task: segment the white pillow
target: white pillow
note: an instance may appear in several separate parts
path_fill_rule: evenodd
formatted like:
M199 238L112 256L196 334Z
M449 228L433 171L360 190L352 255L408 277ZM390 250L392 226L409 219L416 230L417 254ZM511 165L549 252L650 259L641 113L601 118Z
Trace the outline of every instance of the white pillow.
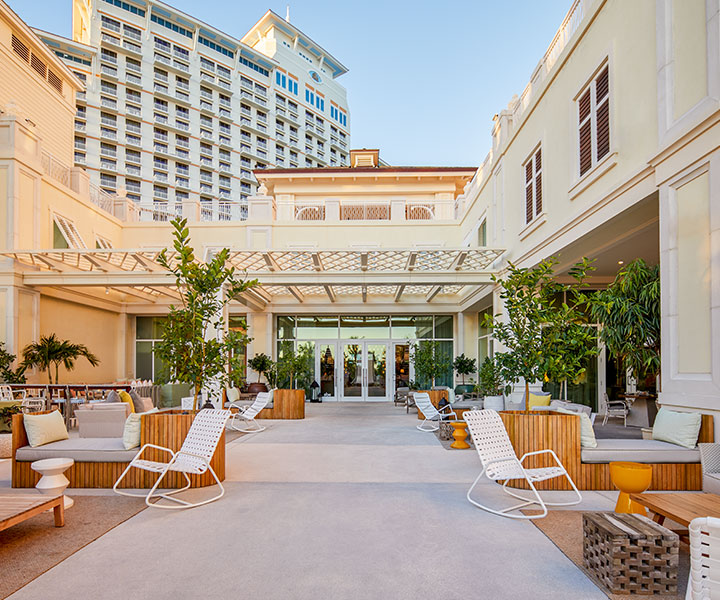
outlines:
M139 447L141 439L141 417L158 411L157 407L144 413L131 413L126 420L123 433L123 444L125 449L129 450L133 448Z
M661 407L656 417L651 437L655 440L667 442L691 449L696 447L702 420L701 413L680 412Z
M554 409L558 413L574 415L580 417L581 431L581 448L596 448L597 444L591 420L589 416L584 412L577 412L560 407Z
M68 439L69 437L63 418L59 411L55 410L50 413L38 415L27 414L23 415L23 420L30 447L38 447L53 442Z

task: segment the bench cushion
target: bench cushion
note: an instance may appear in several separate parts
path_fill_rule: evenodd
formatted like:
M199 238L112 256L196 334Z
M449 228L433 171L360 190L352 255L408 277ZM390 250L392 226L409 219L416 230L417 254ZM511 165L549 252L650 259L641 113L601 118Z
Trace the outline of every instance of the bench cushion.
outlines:
M125 450L122 438L73 438L47 444L36 448L29 446L20 447L16 452L16 460L25 462L39 460L47 458L71 458L79 462L129 462L137 454L137 450Z
M598 439L596 448L582 448L581 453L581 460L585 463L605 463L617 461L627 461L652 464L665 463L700 463L700 454L698 449L689 449L670 443L655 440L621 439Z

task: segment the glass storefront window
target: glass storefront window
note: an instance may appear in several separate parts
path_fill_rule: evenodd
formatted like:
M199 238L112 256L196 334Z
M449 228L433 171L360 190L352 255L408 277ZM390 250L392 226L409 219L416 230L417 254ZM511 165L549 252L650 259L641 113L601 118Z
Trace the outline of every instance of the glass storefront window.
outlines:
M430 315L423 316L401 315L392 315L392 335L393 339L426 339L432 337L432 331L433 317Z
M435 317L435 339L453 339L453 317L448 315L439 315Z
M338 339L338 317L334 316L297 316L297 339Z
M340 316L340 338L347 339L390 339L390 320L389 316L371 316L364 315L360 316Z
M277 339L295 339L295 317L279 316L277 319Z
M152 342L148 341L136 341L136 363L135 376L140 379L145 380L153 380L153 375Z
M162 329L165 319L164 317L139 317L136 318L136 339L145 340L154 340L162 338Z

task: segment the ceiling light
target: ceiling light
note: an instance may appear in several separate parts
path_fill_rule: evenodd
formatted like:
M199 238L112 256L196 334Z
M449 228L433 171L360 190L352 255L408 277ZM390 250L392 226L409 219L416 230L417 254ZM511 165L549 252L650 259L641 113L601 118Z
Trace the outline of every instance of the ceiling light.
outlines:
M623 260L619 260L618 263L618 265L623 265L624 263L624 261Z
M110 291L109 287L106 287L105 290L105 294L108 295L109 295Z

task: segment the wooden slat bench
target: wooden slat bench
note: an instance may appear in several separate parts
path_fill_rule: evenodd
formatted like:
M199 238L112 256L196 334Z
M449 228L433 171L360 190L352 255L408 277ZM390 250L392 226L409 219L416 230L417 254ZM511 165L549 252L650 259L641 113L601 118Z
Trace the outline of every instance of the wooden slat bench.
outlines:
M171 410L143 415L141 419L141 446L147 443L169 448L174 451L179 450L189 430L195 415L192 411ZM129 462L84 462L76 460L74 465L65 472L70 488L111 488L127 466ZM12 488L33 488L39 480L40 474L31 469L32 462L16 460L16 450L29 444L23 423L24 414L17 414L13 416L12 435ZM138 469L132 469L121 483L122 488L151 488L159 475ZM225 434L224 431L210 464L222 482L225 478ZM215 484L214 480L209 471L201 475L190 475L191 487L202 487ZM166 476L164 485L170 488L177 488L186 485L182 473L172 472ZM143 454L143 459L166 462L169 458L168 453L150 449Z
M609 463L583 463L581 458L580 421L576 416L554 412L528 413L521 411L505 411L499 413L518 457L528 452L546 449L553 449L580 490L615 490L610 478ZM651 490L702 490L702 472L700 462L697 463L660 463L652 464L652 479ZM698 439L699 443L714 441L713 417L709 415L702 415L702 423ZM550 480L537 483L536 488L543 490L570 490L566 478L555 478ZM532 468L550 466L549 458L545 455L527 459L523 466ZM514 479L508 486L513 487L526 488L526 482Z
M53 508L54 514L55 527L64 527L64 499L62 495L50 498L39 494L0 494L0 531L10 527L48 510Z

